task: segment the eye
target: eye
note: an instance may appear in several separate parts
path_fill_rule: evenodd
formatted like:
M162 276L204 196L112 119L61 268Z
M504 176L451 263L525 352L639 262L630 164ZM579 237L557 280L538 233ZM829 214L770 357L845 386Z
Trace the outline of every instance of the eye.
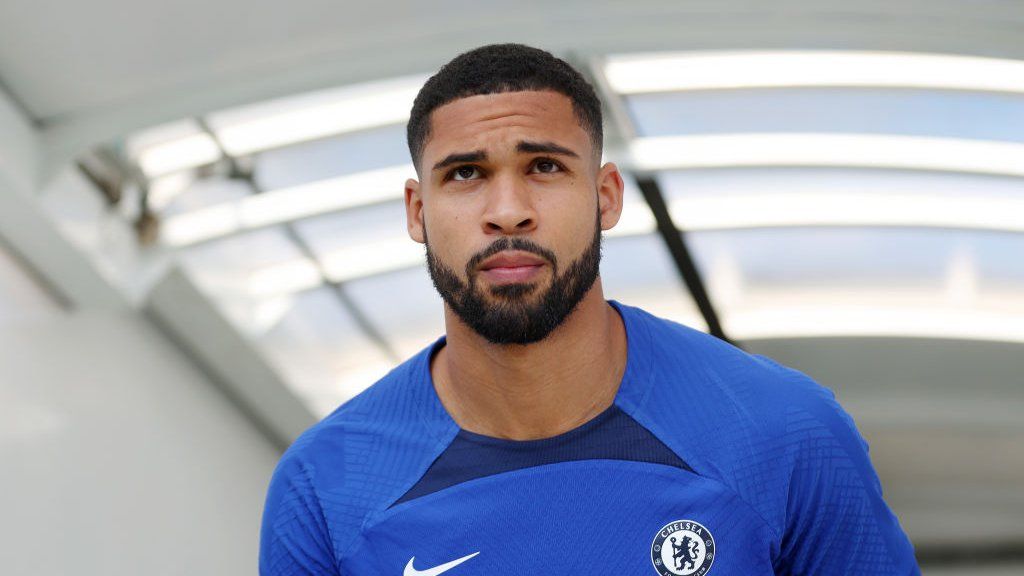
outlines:
M532 171L538 173L555 173L561 171L562 167L557 163L552 160L546 159L538 159L533 165Z
M479 176L479 171L477 167L469 165L465 165L454 169L451 174L451 179L457 181L471 180Z

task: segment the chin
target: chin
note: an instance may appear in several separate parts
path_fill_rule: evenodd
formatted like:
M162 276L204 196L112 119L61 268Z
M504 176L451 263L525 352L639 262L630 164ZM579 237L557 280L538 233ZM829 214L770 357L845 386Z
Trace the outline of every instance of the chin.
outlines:
M508 284L503 284L489 287L487 292L491 298L504 301L524 299L539 292L537 283L512 283ZM528 299L536 301L536 297Z

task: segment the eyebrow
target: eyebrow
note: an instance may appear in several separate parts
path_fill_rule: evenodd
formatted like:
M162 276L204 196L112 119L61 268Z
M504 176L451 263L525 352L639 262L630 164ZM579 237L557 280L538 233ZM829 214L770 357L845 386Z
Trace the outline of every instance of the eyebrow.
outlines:
M520 141L516 147L517 152L524 153L545 153L569 156L575 158L579 158L578 154L572 150L563 146L550 142ZM487 159L487 153L481 150L471 152L457 153L450 154L438 162L433 166L433 170L436 171L458 163L465 163L480 162Z
M520 141L517 146L517 151L523 153L548 153L568 156L579 159L579 155L572 150L552 142L544 142Z
M433 170L438 170L457 163L462 163L479 162L487 159L487 154L483 151L479 150L477 151L462 153L456 153L450 154L433 166Z

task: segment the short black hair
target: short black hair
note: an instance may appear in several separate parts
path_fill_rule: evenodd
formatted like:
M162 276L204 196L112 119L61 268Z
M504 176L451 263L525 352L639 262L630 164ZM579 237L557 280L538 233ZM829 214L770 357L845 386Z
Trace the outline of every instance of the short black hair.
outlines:
M580 73L568 63L543 50L520 44L507 43L483 46L461 54L446 64L423 85L414 102L407 127L407 140L412 159L418 171L425 143L430 133L430 115L435 109L458 99L470 96L511 92L551 90L565 95L571 100L574 112L580 124L590 135L595 153L599 158L603 144L602 115L600 102L593 88Z

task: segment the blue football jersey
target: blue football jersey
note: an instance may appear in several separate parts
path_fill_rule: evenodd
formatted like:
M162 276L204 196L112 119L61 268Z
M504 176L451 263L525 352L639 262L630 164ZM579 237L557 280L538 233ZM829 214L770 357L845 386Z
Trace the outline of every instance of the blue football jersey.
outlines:
M612 406L586 424L556 437L530 441L496 439L459 429L435 394L429 367L431 357L445 343L442 337L304 433L283 455L269 486L261 531L260 570L262 575L431 576L582 574L633 576L919 574L910 542L885 502L863 440L832 394L801 373L690 328L612 301L625 323L628 345L625 373Z

